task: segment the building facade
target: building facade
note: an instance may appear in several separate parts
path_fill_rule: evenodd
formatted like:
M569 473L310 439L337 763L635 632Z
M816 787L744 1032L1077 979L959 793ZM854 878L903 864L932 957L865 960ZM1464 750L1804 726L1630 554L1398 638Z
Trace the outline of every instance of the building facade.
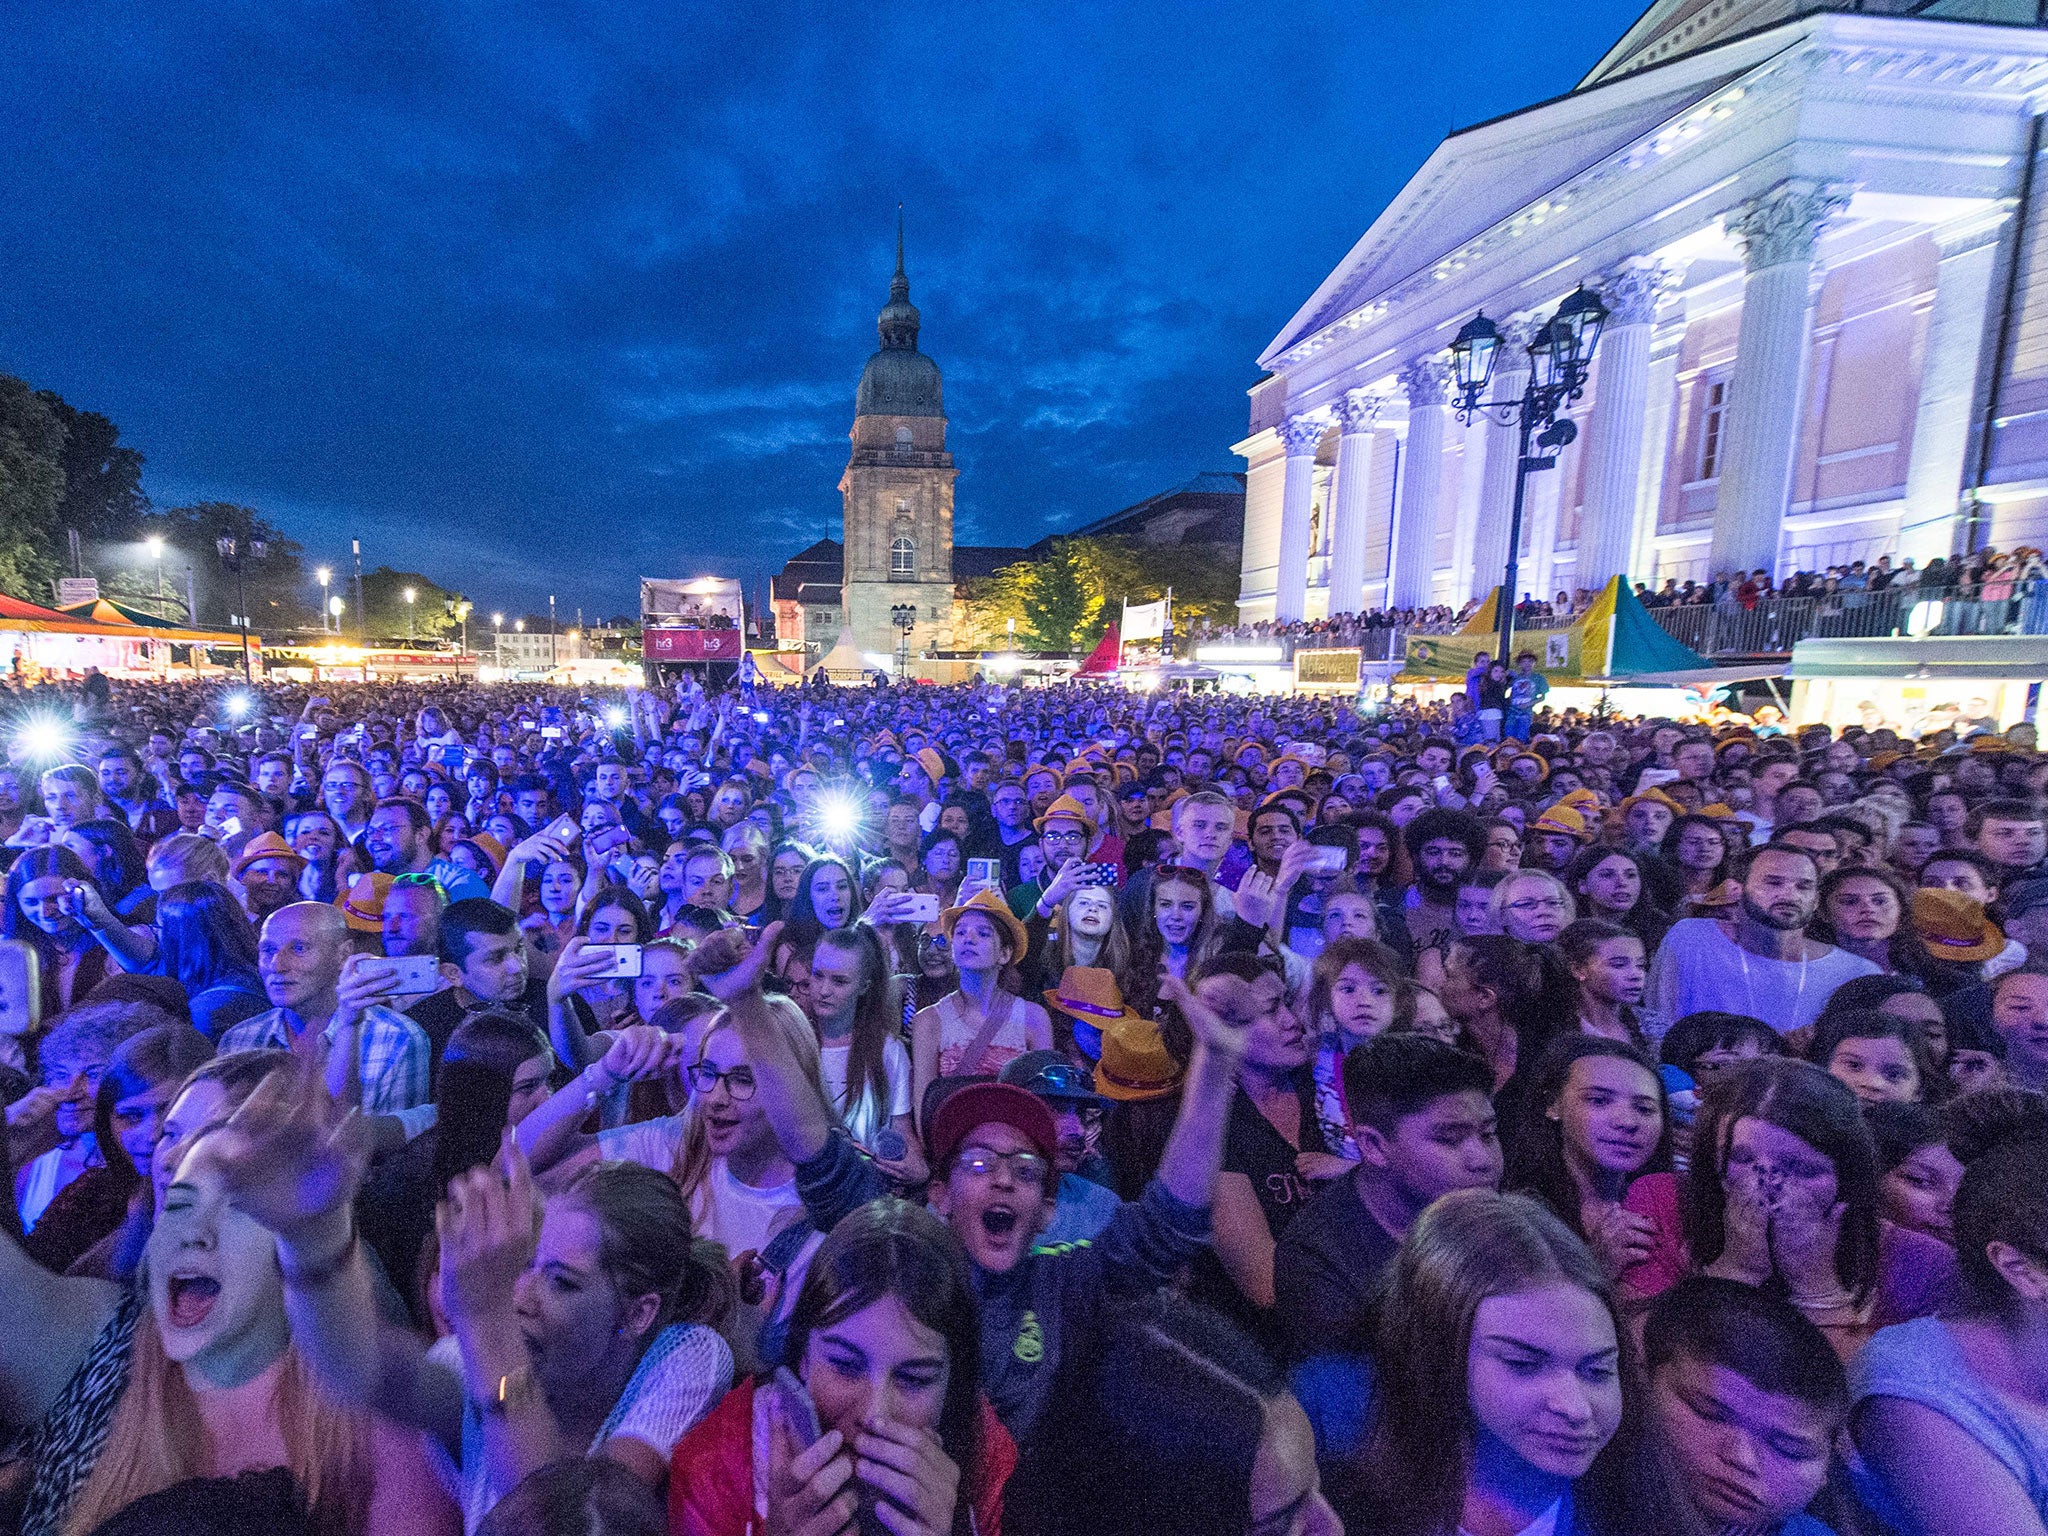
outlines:
M1611 312L1585 396L1569 411L1581 429L1552 472L1529 476L1518 585L1530 595L1596 588L1617 573L1648 582L1766 568L1778 575L1887 554L1916 559L2048 540L2048 273L2034 261L2048 224L2036 186L2048 92L2048 37L2035 0L1659 0L1571 94L1449 137L1267 348L1251 399L1240 608L1244 620L1292 620L1381 607L1461 606L1502 581L1516 469L1515 429L1454 414L1447 348L1463 324L1482 310L1507 337L1489 399L1518 397L1528 380L1527 338L1577 285L1597 291Z
M947 447L941 375L935 362L918 350L919 311L910 303L900 230L889 300L877 319L881 346L867 362L857 390L851 454L839 485L843 501L843 615L858 650L883 657L896 653L900 636L891 614L900 605L916 610L912 642L918 649L947 643L951 629L954 573L953 519L956 470Z

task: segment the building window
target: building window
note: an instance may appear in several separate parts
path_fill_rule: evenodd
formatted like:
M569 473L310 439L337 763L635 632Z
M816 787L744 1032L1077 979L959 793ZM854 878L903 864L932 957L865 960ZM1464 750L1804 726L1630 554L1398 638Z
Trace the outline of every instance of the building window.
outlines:
M1694 480L1703 482L1717 479L1721 467L1727 407L1728 380L1718 378L1705 385L1699 439L1700 448Z
M916 572L915 549L913 541L908 538L899 538L893 541L890 550L890 579L895 580L913 580Z
M913 430L906 426L900 426L895 430L894 451L898 454L908 454L913 450Z

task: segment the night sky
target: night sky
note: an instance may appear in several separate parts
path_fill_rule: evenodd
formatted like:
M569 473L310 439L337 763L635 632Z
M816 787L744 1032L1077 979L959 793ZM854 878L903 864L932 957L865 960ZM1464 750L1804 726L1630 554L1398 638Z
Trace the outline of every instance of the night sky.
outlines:
M631 611L639 574L763 576L815 537L836 535L852 396L888 286L897 201L907 204L911 292L946 380L962 542L1016 543L1102 515L1206 469L1234 469L1257 355L1447 131L1567 90L1636 17L1646 0L1038 5L304 4L10 6L0 70L0 368L111 416L148 458L144 485L161 505L216 498L257 506L320 561L363 539L365 562L418 569L496 608Z

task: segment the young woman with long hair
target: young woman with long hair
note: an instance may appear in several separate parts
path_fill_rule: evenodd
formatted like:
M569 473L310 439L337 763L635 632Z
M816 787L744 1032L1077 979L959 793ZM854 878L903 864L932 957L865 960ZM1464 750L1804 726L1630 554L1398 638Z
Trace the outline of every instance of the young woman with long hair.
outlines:
M332 903L342 882L336 865L346 842L335 819L324 810L314 809L300 812L286 819L283 830L286 840L307 862L299 881L300 893L305 899Z
M854 1139L897 1185L920 1186L928 1172L920 1150L913 1117L912 1063L898 1032L889 970L880 939L869 925L862 923L823 934L812 954L809 1016L818 1033L821 1076L829 1101Z
M1852 1364L1850 1430L1869 1476L1860 1490L1891 1529L1908 1529L1931 1536L1979 1536L1986 1532L2034 1533L2048 1528L2048 1447L2038 1427L2048 1412L2048 1391L2040 1370L2042 1339L2048 1336L2048 1298L2039 1279L2048 1260L2048 1107L2038 1093L2007 1091L1970 1094L1959 1103L1973 1107L1972 1124L1952 1128L1949 1142L1963 1169L1954 1202L1953 1227L1961 1274L1957 1304L1940 1315L1918 1318L1877 1334Z
M1728 847L1720 829L1719 818L1689 813L1675 819L1662 840L1661 851L1668 865L1677 872L1682 893L1674 912L1681 916L1690 916L1698 899L1714 891L1730 875Z
M1818 910L1808 930L1811 936L1871 961L1885 972L1917 977L1926 973L1929 955L1911 921L1912 891L1900 876L1880 866L1844 866L1831 871L1820 883Z
M1630 850L1597 845L1580 853L1563 876L1568 889L1578 898L1581 917L1599 919L1631 931L1641 940L1647 953L1653 953L1672 923L1652 900L1641 857Z
M584 906L577 935L566 943L549 972L546 986L551 1044L563 1062L572 1069L587 1066L603 1054L603 1047L591 1037L633 1016L632 983L617 981L608 948L619 945L648 944L654 937L652 918L640 897L622 884L600 886ZM601 953L587 953L595 946Z
M1502 934L1455 938L1448 951L1439 997L1444 1009L1458 1026L1472 1049L1493 1066L1497 1082L1504 1085L1514 1073L1525 1033L1532 1043L1548 1029L1533 1015L1540 1004L1544 982L1543 968L1530 947Z
M814 1254L797 1295L785 1355L823 1434L808 1450L794 1444L775 1379L743 1382L676 1445L670 1469L670 1529L677 1536L751 1536L762 1529L757 1502L765 1500L768 1532L836 1531L849 1528L907 1530L950 1536L998 1536L1017 1450L980 1391L980 1324L971 1271L959 1238L923 1206L886 1198L862 1206L837 1224Z
M98 818L77 824L61 840L81 857L106 901L118 916L145 916L153 892L148 884L145 852L124 819Z
M809 946L824 932L848 926L863 914L861 883L851 864L836 855L826 854L814 858L805 867L782 917L786 925L784 942Z
M1647 963L1642 939L1618 926L1592 917L1573 922L1557 937L1558 950L1576 986L1578 1030L1647 1050L1641 1027L1639 1011L1647 984Z
M1376 1388L1361 1443L1324 1450L1330 1496L1347 1529L1396 1536L1456 1536L1460 1532L1522 1532L1547 1520L1558 1536L1621 1536L1642 1529L1649 1490L1630 1486L1640 1405L1632 1341L1605 1273L1582 1240L1545 1206L1527 1197L1464 1189L1438 1199L1416 1220L1394 1255L1377 1317Z
M79 902L80 919L98 943L127 970L169 977L184 989L194 1025L210 1039L269 1008L258 973L256 934L242 908L223 884L207 881L189 881L167 887L158 900L151 924L127 926L106 906L93 886L83 887Z
M1626 1044L1582 1033L1555 1038L1530 1070L1530 1101L1534 1112L1522 1117L1509 1150L1505 1187L1534 1194L1586 1240L1627 1303L1642 1303L1672 1285L1686 1272L1676 1179L1672 1173L1666 1093L1656 1067L1646 1055Z
M1812 1063L1770 1057L1719 1075L1703 1096L1682 1201L1687 1243L1695 1264L1710 1274L1780 1291L1822 1328L1846 1360L1879 1328L1930 1313L1946 1299L1954 1275L1955 1257L1942 1244L1881 1219L1875 1148L1852 1090Z
M939 1077L994 1075L1005 1064L1028 1051L1052 1048L1052 1026L1045 1009L1016 995L1013 969L1026 947L1026 932L999 894L985 891L944 913L941 920L958 980L955 990L915 1016L912 1024L913 1094L921 1117L928 1086Z
M1160 980L1167 975L1183 981L1207 959L1214 946L1218 925L1212 885L1203 871L1171 864L1155 872L1144 922L1134 929L1128 995L1132 1009L1149 1015L1157 1009Z
M88 903L97 902L96 910L107 910L83 862L68 848L56 846L24 850L7 873L0 913L0 938L24 940L37 955L43 1014L47 1018L84 999L107 973L107 958L84 923Z
M725 1269L697 1247L687 1206L672 1181L652 1170L618 1163L586 1167L564 1189L542 1201L509 1130L497 1161L453 1178L437 1211L441 1296L454 1333L430 1352L416 1334L383 1321L351 1210L363 1162L359 1121L341 1121L319 1087L279 1078L266 1083L220 1133L222 1182L236 1206L276 1234L269 1245L283 1265L291 1335L330 1398L430 1435L458 1465L464 1518L471 1527L530 1471L569 1454L602 1455L620 1462L659 1492L675 1442L715 1403L731 1382L732 1355L720 1333L735 1299Z
M1070 967L1109 969L1122 986L1127 986L1132 968L1132 943L1118 915L1114 891L1104 886L1082 886L1073 891L1054 913L1047 928L1046 940L1038 957L1035 977L1026 977L1025 989L1028 994L1054 986ZM1036 917L1027 920L1027 929L1036 926Z
M85 1536L135 1501L188 1479L283 1467L310 1509L315 1530L338 1533L390 1532L450 1536L461 1528L454 1508L440 1490L415 1437L318 1392L287 1317L287 1295L305 1276L281 1257L273 1235L240 1207L217 1129L185 1137L178 1145L137 1285L55 1276L30 1261L14 1241L0 1239L0 1281L8 1298L10 1327L0 1331L0 1382L13 1413L38 1426L30 1451L34 1473L21 1530L28 1536ZM326 1100L317 1080L292 1075L312 1100Z

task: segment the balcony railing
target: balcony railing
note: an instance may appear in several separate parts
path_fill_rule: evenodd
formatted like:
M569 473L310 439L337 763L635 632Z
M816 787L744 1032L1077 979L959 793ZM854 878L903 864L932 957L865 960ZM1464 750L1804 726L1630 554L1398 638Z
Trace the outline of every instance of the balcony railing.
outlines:
M1802 639L2048 635L2048 580L2017 584L2009 597L1956 597L1909 587L1876 592L1842 591L1814 596L1765 598L1748 607L1731 597L1711 604L1651 608L1651 617L1672 637L1704 655L1717 658L1784 656Z

